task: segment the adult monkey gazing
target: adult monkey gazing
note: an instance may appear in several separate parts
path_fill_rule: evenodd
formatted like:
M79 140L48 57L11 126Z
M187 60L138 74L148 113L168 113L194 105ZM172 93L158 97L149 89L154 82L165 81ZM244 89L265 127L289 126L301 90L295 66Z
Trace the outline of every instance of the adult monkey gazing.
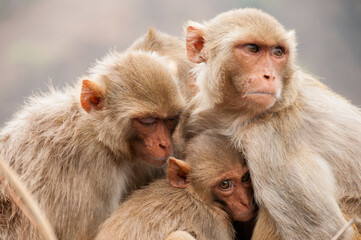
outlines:
M346 223L338 205L348 217L361 216L361 210L361 114L359 109L331 91L316 79L300 69L295 62L296 56L296 45L293 31L287 31L272 17L257 9L240 9L221 14L207 23L202 24L191 22L187 29L187 52L189 60L200 64L197 68L197 81L200 91L193 99L186 112L182 127L183 136L188 139L207 128L214 128L231 137L236 148L244 152L252 177L256 200L264 214L268 214L280 235L285 239L330 239ZM348 239L352 233L350 229L343 237Z
M168 60L152 52L135 51L122 54L114 52L106 57L90 70L90 75L74 87L70 87L63 92L53 90L48 94L38 97L33 97L0 132L0 154L15 170L37 200L52 224L58 239L92 239L99 224L118 206L119 202L133 190L164 173L161 167L171 154L173 146L171 136L183 107L184 101L177 86L172 67L168 64ZM0 239L39 239L36 230L12 203L1 188L0 197Z

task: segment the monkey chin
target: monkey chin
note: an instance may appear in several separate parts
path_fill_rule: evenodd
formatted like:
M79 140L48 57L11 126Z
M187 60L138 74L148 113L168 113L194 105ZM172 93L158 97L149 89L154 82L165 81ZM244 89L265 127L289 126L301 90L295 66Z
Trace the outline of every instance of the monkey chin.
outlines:
M233 213L232 216L233 220L236 221L242 222L246 222L252 219L255 215L255 209L253 206L250 210L244 213L238 214Z
M259 110L266 110L272 107L275 103L277 99L276 94L259 92L254 92L250 93L246 93L243 98L253 106L250 107L254 108L256 105Z
M159 158L155 158L149 157L145 159L142 159L143 161L149 165L156 167L161 167L166 164L167 160L168 160L169 156L165 156L167 157Z

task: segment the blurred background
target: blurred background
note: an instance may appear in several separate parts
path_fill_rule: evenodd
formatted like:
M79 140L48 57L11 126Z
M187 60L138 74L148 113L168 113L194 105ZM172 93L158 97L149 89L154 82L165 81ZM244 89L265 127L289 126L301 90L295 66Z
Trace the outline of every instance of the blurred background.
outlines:
M188 19L197 21L208 20L220 13L231 9L245 7L257 7L277 18L288 29L295 29L297 34L299 64L308 71L319 77L321 81L356 105L361 107L361 0L343 0L316 1L312 0L251 0L107 0L64 0L60 1L48 0L0 0L0 128L32 93L46 90L50 81L55 86L61 88L68 84L73 84L97 59L102 57L111 49L124 50L136 39L145 33L150 26L173 35L182 37L184 24Z

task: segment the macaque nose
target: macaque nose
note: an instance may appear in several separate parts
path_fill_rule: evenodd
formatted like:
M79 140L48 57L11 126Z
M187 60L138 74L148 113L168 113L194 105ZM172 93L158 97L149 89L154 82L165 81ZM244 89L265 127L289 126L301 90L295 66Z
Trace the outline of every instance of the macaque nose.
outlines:
M168 144L167 144L164 142L163 142L159 144L160 148L165 149L169 148L168 147Z
M264 74L263 77L267 80L274 80L275 78L275 76L271 74Z
M159 148L163 150L167 153L172 151L172 143L168 140L162 140L164 141L160 141L159 144Z

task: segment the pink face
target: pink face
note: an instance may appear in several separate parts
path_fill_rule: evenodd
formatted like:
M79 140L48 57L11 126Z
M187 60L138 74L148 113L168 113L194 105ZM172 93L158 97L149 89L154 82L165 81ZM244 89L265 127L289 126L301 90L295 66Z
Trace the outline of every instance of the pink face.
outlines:
M130 144L133 152L133 155L151 165L156 166L161 166L165 164L168 157L172 154L173 148L172 138L171 135L175 128L177 124L178 120L178 116L170 117L171 118L164 119L153 117L139 118L135 118L132 120L132 124L137 134L135 139L132 140Z
M222 203L227 211L234 221L239 221L244 222L250 220L254 216L256 211L255 206L253 202L253 190L250 177L250 174L246 166L239 165L239 167L233 170L227 171L214 181L214 184L212 184L212 191L216 198L216 200Z
M273 106L277 99L281 98L282 84L282 72L283 72L288 60L288 50L284 47L280 45L268 45L253 43L239 43L234 48L234 56L240 71L239 75L242 77L235 82L236 89L241 93L243 100L246 104L249 103L253 108L257 107L261 110L267 109Z

